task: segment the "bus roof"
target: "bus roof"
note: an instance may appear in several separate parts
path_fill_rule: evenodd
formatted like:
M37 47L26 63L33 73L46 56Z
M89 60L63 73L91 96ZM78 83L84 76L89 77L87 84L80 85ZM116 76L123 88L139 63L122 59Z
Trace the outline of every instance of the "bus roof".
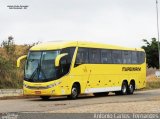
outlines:
M109 49L124 50L140 51L144 51L143 49L139 48L130 48L118 46L105 44L92 42L78 41L60 41L58 42L52 42L42 43L34 46L30 48L30 51L49 50L53 50L60 49L68 47L78 47L76 46L80 47L95 48Z

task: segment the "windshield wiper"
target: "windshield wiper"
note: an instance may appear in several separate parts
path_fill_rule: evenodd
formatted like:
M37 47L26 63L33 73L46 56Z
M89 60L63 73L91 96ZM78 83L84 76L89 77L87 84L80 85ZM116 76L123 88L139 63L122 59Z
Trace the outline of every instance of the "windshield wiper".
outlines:
M41 67L40 70L42 73L42 74L46 80L46 76L43 70L42 69ZM40 72L39 71L39 73L40 73Z
M40 64L39 62L37 67L32 74L29 79L30 80L34 80L35 75L37 74L38 78L39 81L39 76L41 71L42 73L42 74L46 80L46 76L44 72L41 68Z
M37 67L32 74L29 79L29 80L33 80L34 76L35 78L36 72L38 76L38 70L40 70L40 66L39 62Z

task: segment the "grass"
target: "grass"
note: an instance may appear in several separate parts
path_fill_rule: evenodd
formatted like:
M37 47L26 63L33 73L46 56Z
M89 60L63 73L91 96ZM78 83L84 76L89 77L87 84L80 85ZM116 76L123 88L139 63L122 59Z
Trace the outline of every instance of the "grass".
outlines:
M17 80L14 79L12 80L0 80L0 89L21 89L22 88L23 80L19 80L15 79Z
M0 89L21 89L23 84L23 70L19 70L19 71L14 70L13 72L10 72L5 75L5 77L0 77Z
M160 88L160 79L153 81L147 81L146 85L146 89L155 89Z
M9 54L6 50L5 48L1 47L0 48L0 89L17 89L22 88L23 82L23 76L24 60L22 63L22 67L20 68L16 68L16 61L18 57L28 53L29 46L25 45L16 45L15 48L15 50L13 50L12 54Z
M146 89L155 89L160 88L160 78L155 77L154 73L153 75L151 75L147 76Z

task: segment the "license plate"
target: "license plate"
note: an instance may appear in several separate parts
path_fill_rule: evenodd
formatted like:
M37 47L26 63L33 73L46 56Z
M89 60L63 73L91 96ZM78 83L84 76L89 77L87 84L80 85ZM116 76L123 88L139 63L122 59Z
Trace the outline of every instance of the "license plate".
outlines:
M41 94L41 91L35 91L35 94Z

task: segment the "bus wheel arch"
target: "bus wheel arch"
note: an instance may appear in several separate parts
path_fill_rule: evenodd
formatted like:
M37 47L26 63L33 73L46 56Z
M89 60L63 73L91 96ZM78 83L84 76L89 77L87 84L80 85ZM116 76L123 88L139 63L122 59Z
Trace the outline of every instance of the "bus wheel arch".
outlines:
M81 86L79 82L75 82L75 84L74 82L72 86L75 85L79 86L78 87L78 92L80 95L81 91Z
M71 94L67 96L69 99L76 99L81 92L81 87L79 82L74 82L71 89Z

